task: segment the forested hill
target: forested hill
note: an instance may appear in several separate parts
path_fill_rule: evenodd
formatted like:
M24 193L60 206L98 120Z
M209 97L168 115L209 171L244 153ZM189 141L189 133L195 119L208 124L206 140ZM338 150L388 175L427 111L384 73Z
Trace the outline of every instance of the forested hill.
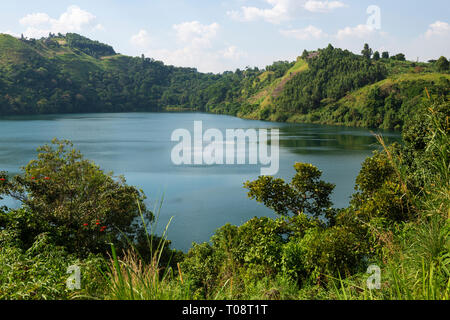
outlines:
M388 129L401 128L406 118L420 109L422 100L426 97L425 87L432 96L448 100L450 84L449 63L445 57L426 63L406 62L402 53L389 58L389 53L373 53L367 45L360 56L331 46L315 52L305 52L293 62L279 61L264 69L252 68L219 74L200 73L196 69L167 66L153 59L144 57L129 57L116 53L112 47L76 34L64 34L53 35L39 40L18 39L8 35L0 34L0 115L59 113L154 111L203 111L234 115L246 118L279 121L322 123L384 128Z

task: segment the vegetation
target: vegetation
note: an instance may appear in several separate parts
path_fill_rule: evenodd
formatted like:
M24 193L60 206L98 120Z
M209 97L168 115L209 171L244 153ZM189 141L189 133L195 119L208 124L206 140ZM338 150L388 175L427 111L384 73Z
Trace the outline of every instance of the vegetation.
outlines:
M279 214L279 218L255 218L239 226L225 225L216 232L209 243L196 244L185 254L171 250L164 233L160 238L148 232L154 214L145 209L143 194L123 181L103 173L97 166L86 160L65 141L54 141L53 146L40 147L38 158L27 165L22 175L10 178L5 172L0 175L1 195L17 196L24 205L18 209L2 208L0 216L0 299L84 299L89 298L112 299L449 299L450 281L449 112L449 101L436 101L423 107L422 112L411 119L403 133L404 144L384 145L384 141L378 137L383 148L365 161L357 178L355 192L348 208L333 210L330 195L335 186L320 180L321 172L312 165L295 163L296 174L290 183L267 176L245 183L249 196L263 203ZM82 289L72 291L66 287L67 267L72 265L82 268ZM380 289L371 290L366 286L368 265L377 265L381 270Z
M297 299L448 299L450 291L449 182L449 133L448 120L450 108L448 102L423 108L423 116L410 121L404 133L405 145L385 146L381 136L380 141L384 149L365 161L356 182L356 192L348 208L328 212L327 218L320 218L296 203L311 199L326 199L333 187L319 180L320 172L310 165L296 164L297 173L291 184L261 176L257 181L246 183L250 196L264 203L283 217L277 219L255 218L239 227L227 225L218 230L210 242L193 246L183 263L183 268L193 279L193 286L198 288L196 293L207 298L214 298L222 287L226 287L224 298ZM381 286L379 290L368 290L366 283L368 266L374 264L381 268ZM329 208L326 201L313 208ZM296 214L286 217L287 209Z
M154 221L155 215L145 207L143 192L127 185L123 177L113 177L112 173L106 174L96 165L82 156L69 141L59 141L55 139L52 144L39 147L38 160L33 160L23 168L23 173L12 177L5 172L0 172L0 200L6 196L16 199L23 205L18 209L0 208L0 298L31 299L61 299L72 298L78 295L89 297L97 297L101 288L105 288L106 284L102 275L107 269L107 258L112 244L121 253L129 249L138 250L143 247L148 248L148 252L144 252L139 258L147 260L158 250L160 265L175 266L182 253L169 249L170 241L155 236L149 241L146 226ZM75 295L66 288L67 268L73 264L83 268L83 290Z
M157 111L202 111L232 115L252 119L346 125L390 129L401 129L409 115L417 113L419 105L424 102L423 87L429 87L432 95L448 99L450 79L448 61L445 57L427 63L409 62L402 53L390 56L388 52L374 52L367 43L360 55L329 46L314 52L305 51L295 62L278 61L262 70L247 67L246 70L227 71L220 74L205 74L191 68L177 68L144 56L133 58L116 53L112 47L76 34L68 33L48 36L39 40L14 37L0 34L0 115L65 113Z
M300 121L402 129L403 144L385 145L383 138L378 136L381 149L365 160L356 181L355 191L348 208L334 209L330 198L335 186L320 179L323 173L311 164L295 163L296 174L290 182L268 176L244 183L249 197L264 204L278 214L277 218L255 218L239 226L225 225L206 243L194 244L187 254L172 250L164 232L160 237L148 230L158 215L158 203L153 211L147 208L143 192L126 184L125 179L103 171L73 148L70 142L57 140L38 149L38 157L23 168L21 174L14 176L0 171L0 197L13 197L22 203L18 209L0 207L0 299L443 299L450 299L450 232L449 89L448 60L444 58L424 64L405 61L403 54L375 53L366 44L361 56L331 46L315 52L305 51L295 62L279 61L263 70L249 68L216 75L199 73L194 69L176 68L148 58L131 58L116 54L111 47L74 34L60 34L37 40L18 39L0 34L0 114L17 114L120 111L197 110L238 115L242 117L286 121ZM70 265L81 268L81 287L73 290L66 285ZM369 265L379 266L381 273L379 290L367 288Z

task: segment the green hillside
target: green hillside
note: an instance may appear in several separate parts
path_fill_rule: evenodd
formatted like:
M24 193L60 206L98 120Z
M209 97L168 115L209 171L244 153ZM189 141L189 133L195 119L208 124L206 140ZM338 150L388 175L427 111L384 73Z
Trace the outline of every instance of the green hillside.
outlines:
M416 63L391 59L382 59L378 61L368 61L363 58L342 50L330 47L312 54L313 58L305 58L310 66L301 63L305 61L299 57L296 66L300 67L295 74L291 69L281 78L275 80L257 94L246 101L249 105L246 110L237 115L247 118L277 121L300 122L334 125L344 125L391 129L400 129L411 114L416 112L426 97L425 87L433 97L444 100L448 100L450 84L450 76L448 72L437 72L436 66L432 63ZM279 83L278 89L273 93Z
M65 35L59 34L40 39L18 39L8 35L0 34L0 115L93 112L174 111L201 111L233 115L249 119L346 125L391 129L401 129L408 115L417 111L417 107L425 96L425 88L436 98L447 100L450 86L448 70L438 70L438 63L416 63L405 61L401 54L390 58L370 58L330 46L313 52L306 51L293 62L279 61L261 70L257 68L224 72L220 74L203 74L194 69L166 66L162 62L146 57L130 57L117 54L111 46L94 41L77 34L70 33Z
M346 125L362 127L371 127L387 129L401 129L411 114L417 113L423 103L427 98L425 87L431 95L436 98L448 100L450 84L450 75L442 73L406 73L398 75L392 75L386 79L364 87L348 94L334 103L325 106L308 114L290 116L288 122L303 122L334 125Z

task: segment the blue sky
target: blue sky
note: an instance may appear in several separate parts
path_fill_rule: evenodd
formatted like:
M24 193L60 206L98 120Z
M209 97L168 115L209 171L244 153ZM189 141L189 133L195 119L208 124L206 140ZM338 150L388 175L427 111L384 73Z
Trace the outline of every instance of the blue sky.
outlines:
M38 38L51 32L76 32L97 40L113 45L117 52L135 56L143 54L173 65L195 67L204 72L219 72L252 66L264 67L278 60L294 60L304 49L311 50L324 47L329 44L359 53L366 41L374 50L387 51L393 54L401 52L405 53L408 59L424 61L444 55L450 58L450 2L446 0L415 1L411 0L369 1L337 0L327 1L303 0L136 0L44 1L17 0L13 1L2 1L0 13L0 32Z

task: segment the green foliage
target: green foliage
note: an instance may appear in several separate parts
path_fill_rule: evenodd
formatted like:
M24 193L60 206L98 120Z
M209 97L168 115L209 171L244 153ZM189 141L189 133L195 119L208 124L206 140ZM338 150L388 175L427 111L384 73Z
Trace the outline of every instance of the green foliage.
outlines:
M372 57L373 51L369 46L367 43L364 46L364 48L361 52L361 53L364 58L369 59Z
M445 72L449 70L450 66L449 62L446 57L442 56L438 59L438 60L436 64L439 72Z
M285 183L282 179L278 179L268 176L261 176L258 180L251 182L247 182L243 185L249 190L248 195L251 199L255 199L259 202L263 203L268 207L274 210L277 214L284 215L291 213L298 215L305 213L311 214L316 217L323 215L329 218L333 217L333 212L331 209L332 203L330 199L331 194L335 186L320 180L322 172L312 165L300 163L296 163L294 166L296 173L290 184Z
M450 78L442 74L424 73L426 74L404 74L393 77L365 87L350 94L335 103L331 103L324 107L311 112L307 115L291 118L295 121L306 121L318 123L347 125L389 129L408 129L405 123L416 114L420 115L424 113L424 108L421 106L426 103L426 94L424 89L428 88L429 94L437 99L448 99L449 95L449 90ZM401 67L395 61L391 68Z
M19 240L13 232L3 229L0 233L0 299L5 300L61 300L87 297L92 298L101 297L104 289L104 284L100 271L105 264L101 257L91 256L84 260L80 260L74 256L67 253L64 248L55 246L50 234L41 234L37 236L31 247L27 250L21 249L14 244ZM68 278L67 270L72 264L81 268L81 290L70 291L65 284Z
M381 57L379 51L375 51L373 55L373 59L376 61L380 60Z
M104 56L116 55L116 53L112 47L108 45L101 43L97 41L93 41L87 38L77 34L73 33L67 33L65 38L70 48L74 49L78 49L87 54L94 57L98 58Z
M406 61L405 55L402 53L400 53L396 55L391 57L391 59L401 61Z
M2 215L2 228L16 228L22 234L21 239L24 246L29 246L32 239L41 233L48 232L52 234L57 244L66 247L69 252L75 252L81 255L91 252L96 253L104 252L109 240L117 243L126 241L125 237L133 238L139 226L135 225L134 221L139 215L139 207L143 210L147 219L153 219L152 213L145 208L144 195L134 187L126 186L124 177L120 177L116 181L111 174L106 174L97 166L84 158L77 150L73 149L71 142L54 140L52 146L48 145L38 148L38 160L33 160L25 167L23 175L15 176L0 186L0 194L5 194L22 202L24 208ZM19 220L25 225L16 225Z
M74 299L83 297L117 299L445 299L450 297L449 188L449 75L432 73L437 68L442 72L449 70L446 57L430 64L408 62L402 53L389 59L389 53L374 54L366 44L361 56L330 47L316 52L304 51L298 62L279 61L263 70L249 68L215 75L199 73L194 69L172 67L145 57L133 58L117 55L111 47L75 34L50 35L47 39L29 40L0 35L0 114L68 112L185 110L197 110L283 121L308 121L403 129L404 144L388 146L378 137L383 148L363 163L349 207L342 210L333 209L330 197L335 185L320 180L322 173L315 166L299 163L295 165L296 174L290 183L269 176L245 183L249 196L283 216L277 219L255 218L240 226L225 225L216 232L209 243L194 244L186 256L169 248L170 241L149 234L146 225L155 217L145 206L142 192L125 184L123 177L114 178L86 159L65 140L39 148L39 157L23 168L23 174L11 178L6 172L0 172L0 195L19 199L24 206L15 210L0 207L0 299ZM382 268L382 289L370 292L365 286L365 270L371 262ZM67 267L74 264L82 266L83 286L81 291L70 292L65 285ZM111 261L105 262L103 257L108 251L112 242Z
M335 101L343 97L349 92L367 85L381 80L385 78L387 74L385 67L379 63L374 64L363 57L354 54L346 50L336 49L329 45L326 49L320 50L317 57L308 60L309 70L298 74L291 79L285 86L280 96L276 99L275 104L280 110L291 114L298 113L305 114L314 110L321 106L321 101L325 99L332 99Z
M326 230L316 229L312 229L301 241L301 246L306 249L305 254L306 267L310 272L311 277L318 280L326 281L325 275L335 275L342 274L349 275L353 274L365 265L364 260L368 253L366 244L361 241L357 234L354 233L351 228L343 226L335 226Z

